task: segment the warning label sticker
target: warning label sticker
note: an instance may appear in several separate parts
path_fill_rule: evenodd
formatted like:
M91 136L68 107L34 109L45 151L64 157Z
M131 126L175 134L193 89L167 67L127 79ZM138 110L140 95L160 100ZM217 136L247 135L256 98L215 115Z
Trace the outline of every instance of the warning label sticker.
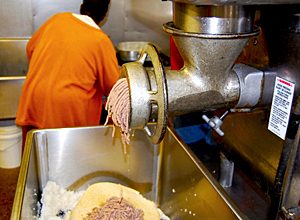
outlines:
M294 83L289 82L284 79L277 77L276 78L272 103L269 121L268 128L268 129L279 137L284 140L285 138L290 114L294 92Z

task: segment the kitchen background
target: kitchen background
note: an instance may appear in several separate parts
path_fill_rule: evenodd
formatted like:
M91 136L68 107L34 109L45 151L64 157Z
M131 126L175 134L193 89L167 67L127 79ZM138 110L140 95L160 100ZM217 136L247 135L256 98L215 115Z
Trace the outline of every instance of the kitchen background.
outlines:
M172 8L171 1L151 0L112 0L108 17L103 29L111 38L115 45L123 41L150 41L159 45L166 54L169 51L168 34L164 33L162 29L162 24L172 20ZM58 12L71 11L69 12L79 13L79 8L82 0L70 0L66 1L58 0L9 0L0 0L0 38L25 37L30 37L49 17Z

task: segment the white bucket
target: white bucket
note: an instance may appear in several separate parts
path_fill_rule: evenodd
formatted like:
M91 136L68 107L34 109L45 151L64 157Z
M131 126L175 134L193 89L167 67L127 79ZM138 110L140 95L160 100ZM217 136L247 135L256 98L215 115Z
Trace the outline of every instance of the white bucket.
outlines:
M3 168L15 168L20 166L21 160L22 137L22 130L21 128L16 126L17 125L13 125L9 126L0 126L0 167Z

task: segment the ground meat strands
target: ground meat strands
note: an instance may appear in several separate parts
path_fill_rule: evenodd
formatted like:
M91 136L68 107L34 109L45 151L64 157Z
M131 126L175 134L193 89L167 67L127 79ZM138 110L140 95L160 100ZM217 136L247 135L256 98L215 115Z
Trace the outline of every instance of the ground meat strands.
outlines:
M109 118L111 118L113 122L114 126L117 126L121 128L122 142L125 147L130 141L129 116L130 112L130 105L129 86L127 81L126 78L122 78L117 81L110 92L107 101L105 108L108 112L108 114L106 119L105 126L108 122ZM113 127L113 135L114 137L115 127ZM124 150L126 154L126 146Z
M87 217L83 219L85 220L143 220L144 218L143 219L144 214L142 210L134 208L128 201L121 197L122 198L114 197L109 198L104 205L105 206L99 207L95 207L92 211L92 212L87 214Z

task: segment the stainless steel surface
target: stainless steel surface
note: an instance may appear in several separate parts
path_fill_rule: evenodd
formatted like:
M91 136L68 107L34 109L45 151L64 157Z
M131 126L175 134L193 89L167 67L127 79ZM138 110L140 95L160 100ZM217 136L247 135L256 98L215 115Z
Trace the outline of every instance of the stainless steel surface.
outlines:
M143 0L120 0L116 1L111 1L112 3L109 14L107 23L104 25L103 29L108 33L116 46L119 42L126 41L143 41L152 42L158 45L162 50L165 54L169 55L169 36L165 34L162 30L162 24L172 19L172 6L171 2L165 2L158 0L153 1Z
M136 61L140 57L143 47L147 45L150 42L133 41L129 41L127 42L120 42L117 46L116 48L120 58L123 60L121 61Z
M3 37L7 38L8 37L26 37L31 36L33 28L33 20L31 0L25 0L21 1L17 0L11 0L7 1L4 0L0 1L0 38Z
M192 32L186 32L180 29L176 28L173 22L168 22L164 24L163 25L163 29L168 33L177 36L177 35L185 37L203 38L208 39L236 39L240 38L244 39L245 38L249 38L259 34L259 29L257 28L255 28L253 32L246 33L242 33L222 34L211 34Z
M144 47L140 57L136 62L127 63L122 66L121 75L126 76L129 84L130 99L131 109L129 123L130 128L135 129L144 129L152 139L153 143L159 143L162 139L166 130L167 118L167 103L166 82L164 70L158 55L158 51L154 45L149 44ZM154 104L158 109L155 130L153 131L147 126L153 107ZM147 57L149 57L152 63L154 76L154 80L152 80L152 84L147 72L144 68L143 65Z
M47 180L55 181L62 186L73 190L84 189L90 184L100 181L110 181L124 184L139 191L147 198L152 200L172 219L222 219L227 220L247 218L233 205L223 189L212 177L199 160L191 153L187 147L181 144L172 131L168 129L164 139L160 145L153 145L146 136L144 132L137 131L128 148L128 154L124 156L119 130L117 130L115 139L111 137L112 127L84 127L82 128L75 128L36 130L29 133L22 162L11 219L32 219L36 212L36 203Z
M225 155L221 153L220 158L220 173L219 182L221 186L225 188L232 187L233 178L234 172L234 162L227 159Z
M218 6L214 5L208 6L200 6L191 4L175 3L173 5L173 20L175 27L182 30L186 32L190 32L206 34L229 34L246 33L253 32L253 27L254 15L255 13L254 8L233 4L235 5L226 5Z
M224 120L222 128L226 134L222 140L226 152L231 152L235 154L252 168L247 171L251 171L257 175L251 174L257 178L262 177L258 180L264 183L266 182L271 186L274 182L276 173L283 144L283 141L267 130L267 125L268 117L266 112L263 110L258 110L251 113L230 113Z
M25 76L27 72L28 68L28 60L26 52L26 46L28 42L29 38L0 38L0 77L3 76Z
M233 3L231 4L248 5L257 5L284 4L299 4L299 0L225 0L227 1L221 0L168 0L171 1L185 3L189 4L202 5L221 5L228 4Z
M299 70L300 66L299 60L300 48L300 41L299 34L289 30L291 21L290 22L291 17L286 15L284 19L267 17L266 16L264 25L268 25L266 28L266 37L268 44L269 49L270 67L264 71L271 73L271 74L275 72L277 76L281 77L291 82L295 83L295 92L294 97L300 95L300 74ZM278 21L282 22L277 25L273 24L277 23Z
M24 76L20 76L18 77L0 77L0 110L1 108L0 115L0 119L11 119L16 117L16 113L18 108L19 99L21 94L22 88L25 78Z

